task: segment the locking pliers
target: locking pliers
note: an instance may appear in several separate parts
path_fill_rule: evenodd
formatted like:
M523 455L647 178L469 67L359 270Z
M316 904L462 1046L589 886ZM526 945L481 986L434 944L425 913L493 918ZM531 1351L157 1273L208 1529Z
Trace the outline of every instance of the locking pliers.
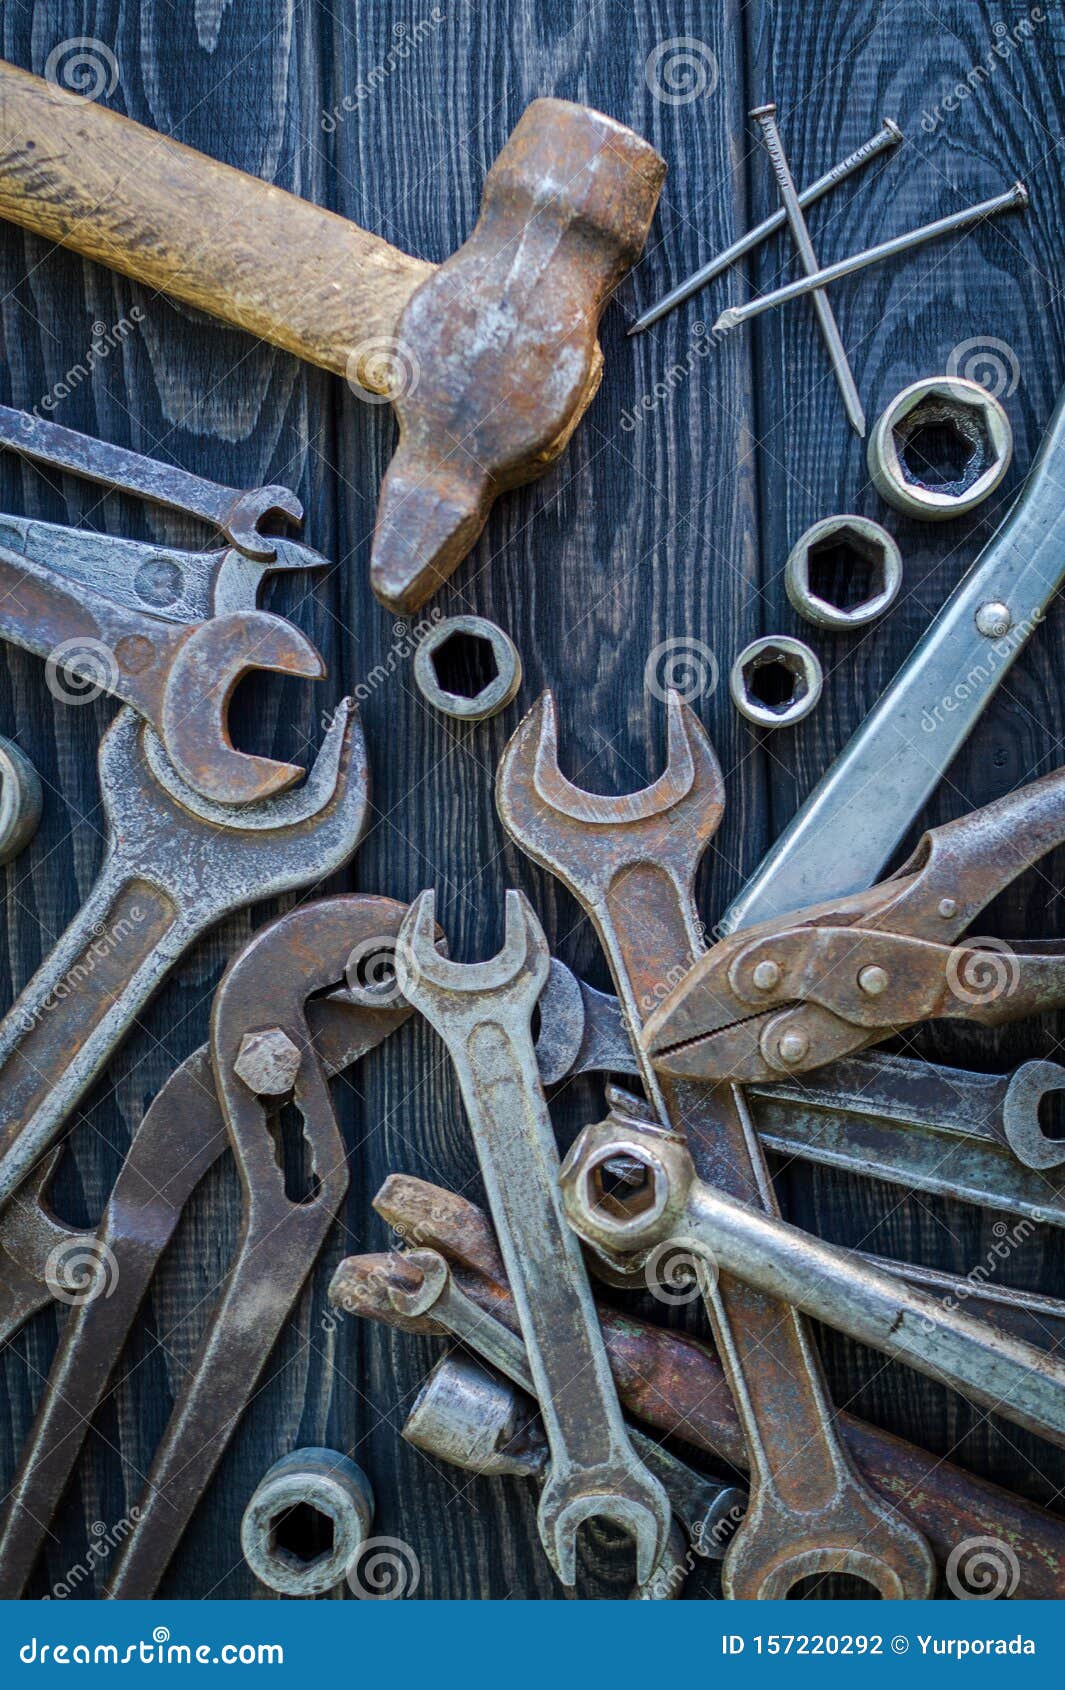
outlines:
M1065 1004L1065 948L1052 941L1034 945L962 936L995 895L1065 839L1065 768L925 835L911 857L894 875L868 890L728 935L697 961L648 1020L642 1037L658 1071L680 1077L755 1082L803 1072L857 1051L919 1022L947 1017L994 1025Z

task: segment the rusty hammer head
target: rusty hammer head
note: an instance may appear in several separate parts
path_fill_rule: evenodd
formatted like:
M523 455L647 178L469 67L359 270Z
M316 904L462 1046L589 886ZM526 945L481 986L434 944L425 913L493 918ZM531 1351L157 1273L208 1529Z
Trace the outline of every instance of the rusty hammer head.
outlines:
M391 395L400 424L400 441L381 491L370 570L376 595L395 611L410 612L432 595L474 546L496 494L544 474L563 449L598 388L603 363L596 327L612 290L640 255L664 178L665 164L649 144L613 119L576 104L545 97L530 104L486 177L480 218L466 243L418 287L397 322L393 365L399 376Z

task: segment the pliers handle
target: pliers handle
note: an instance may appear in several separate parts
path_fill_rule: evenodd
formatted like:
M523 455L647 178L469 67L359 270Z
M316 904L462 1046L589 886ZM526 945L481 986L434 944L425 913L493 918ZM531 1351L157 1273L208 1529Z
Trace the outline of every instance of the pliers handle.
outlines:
M923 1020L952 1017L995 1025L1065 1003L1065 948L1053 942L1032 946L982 938L959 944L960 937L994 897L1065 838L1065 768L925 835L910 858L893 876L865 891L726 937L695 964L647 1023L643 1037L659 1070L676 1076L754 1081L803 1072L847 1055Z

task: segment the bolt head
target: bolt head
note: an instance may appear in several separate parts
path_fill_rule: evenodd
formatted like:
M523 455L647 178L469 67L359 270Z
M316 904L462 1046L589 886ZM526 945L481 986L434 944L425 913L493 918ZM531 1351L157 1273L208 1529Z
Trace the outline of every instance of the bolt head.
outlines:
M938 908L938 913L942 919L951 919L957 914L958 908L957 901L950 897L944 897L939 901Z
M282 1096L292 1089L300 1067L301 1052L281 1027L276 1026L243 1035L233 1071L255 1095L269 1097Z
M794 1066L803 1060L809 1050L809 1040L805 1033L793 1030L783 1034L778 1043L778 1057L787 1066Z
M860 970L858 977L858 985L862 992L870 996L878 996L885 991L889 983L889 977L887 971L879 965L868 965Z
M765 959L758 962L753 969L752 977L754 986L759 990L768 992L774 989L779 985L782 975L781 966L774 959Z
M991 601L980 606L975 615L975 625L982 635L989 638L1002 638L1009 632L1012 625L1012 616L1008 606L1000 601Z

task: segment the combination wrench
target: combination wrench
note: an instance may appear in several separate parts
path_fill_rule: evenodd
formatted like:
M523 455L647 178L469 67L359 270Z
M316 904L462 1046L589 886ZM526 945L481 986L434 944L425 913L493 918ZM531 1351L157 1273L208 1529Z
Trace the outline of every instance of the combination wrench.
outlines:
M121 710L101 740L98 768L108 833L107 853L95 885L76 916L0 1024L0 1205L7 1200L59 1134L67 1117L102 1070L169 970L194 941L223 916L252 903L313 883L344 865L355 851L365 821L368 783L364 740L354 707L346 700L337 710L303 787L239 810L207 802L180 782L153 733L130 710Z
M98 1229L86 1233L64 1230L40 1203L40 1189L51 1174L51 1156L0 1216L0 1249L17 1276L13 1288L24 1318L56 1290L72 1304L34 1423L23 1448L0 1527L0 1598L18 1598L28 1581L95 1414L103 1400L135 1318L193 1190L230 1143L206 1044L183 1061L150 1106L134 1138ZM327 1076L350 1066L390 1035L412 1013L403 1002L372 1008L351 1004L342 990L309 1006L313 1049ZM203 1386L218 1393L226 1424L214 1433L217 1460L242 1407L232 1354L223 1343L211 1353L212 1369ZM277 948L290 950L309 936L307 914L299 909L250 942L246 966L257 972ZM361 931L396 927L400 908L371 897L345 901ZM110 1265L108 1295L85 1295L85 1279L101 1261ZM81 1295L68 1298L54 1277L65 1262L82 1276ZM306 974L291 966L278 970L274 984L276 1009L283 978L304 989ZM258 1258L263 1284L278 1272L269 1246ZM194 1478L201 1491L211 1477L200 1466ZM338 919L334 902L322 911L326 924ZM245 1261L245 1285L251 1282L252 1265ZM264 1362L270 1341L264 1336L261 1358Z
M1065 1362L957 1310L951 1309L845 1249L825 1243L765 1212L760 1212L698 1179L689 1153L678 1134L660 1124L611 1118L583 1129L564 1162L561 1176L567 1217L582 1239L605 1255L621 1271L644 1272L653 1252L666 1245L691 1250L709 1309L719 1276L742 1274L748 1282L953 1389L1041 1437L1065 1447ZM642 1177L626 1187L618 1184L611 1169L619 1159L638 1168Z
M575 1532L586 1519L605 1516L634 1539L638 1582L646 1583L665 1548L670 1526L666 1494L634 1452L615 1392L580 1247L563 1218L558 1188L559 1156L534 1053L530 1021L548 974L549 956L545 937L527 901L512 891L506 895L506 942L495 958L465 966L440 957L434 946L434 893L425 891L412 906L399 935L395 957L398 988L444 1039L456 1070L517 1307L536 1394L543 1412L552 1459L538 1509L540 1537L561 1583L572 1586L576 1576Z
M224 486L188 471L7 406L0 406L0 446L11 448L36 463L61 470L157 504L195 515L227 536L231 543L250 559L267 562L276 556L276 540L261 529L266 518L299 525L304 517L302 504L288 488L276 484L246 491Z
M497 804L505 829L529 857L562 881L591 919L606 954L626 1022L636 1034L667 987L703 948L693 893L693 877L703 850L720 822L724 797L718 763L699 722L672 692L668 697L668 766L649 788L616 799L589 794L565 779L558 765L554 700L547 692L519 726L504 752L497 775ZM923 1537L863 1482L838 1437L819 1362L799 1312L739 1278L722 1274L707 1299L714 1331L742 1425L751 1464L751 1505L726 1555L722 1584L732 1599L780 1598L805 1576L847 1571L866 1580L886 1598L925 1598L933 1587L934 1563ZM775 1215L777 1202L746 1102L738 1089L661 1081L641 1048L641 1075L651 1108L662 1121L685 1129L700 1175L726 1193Z

